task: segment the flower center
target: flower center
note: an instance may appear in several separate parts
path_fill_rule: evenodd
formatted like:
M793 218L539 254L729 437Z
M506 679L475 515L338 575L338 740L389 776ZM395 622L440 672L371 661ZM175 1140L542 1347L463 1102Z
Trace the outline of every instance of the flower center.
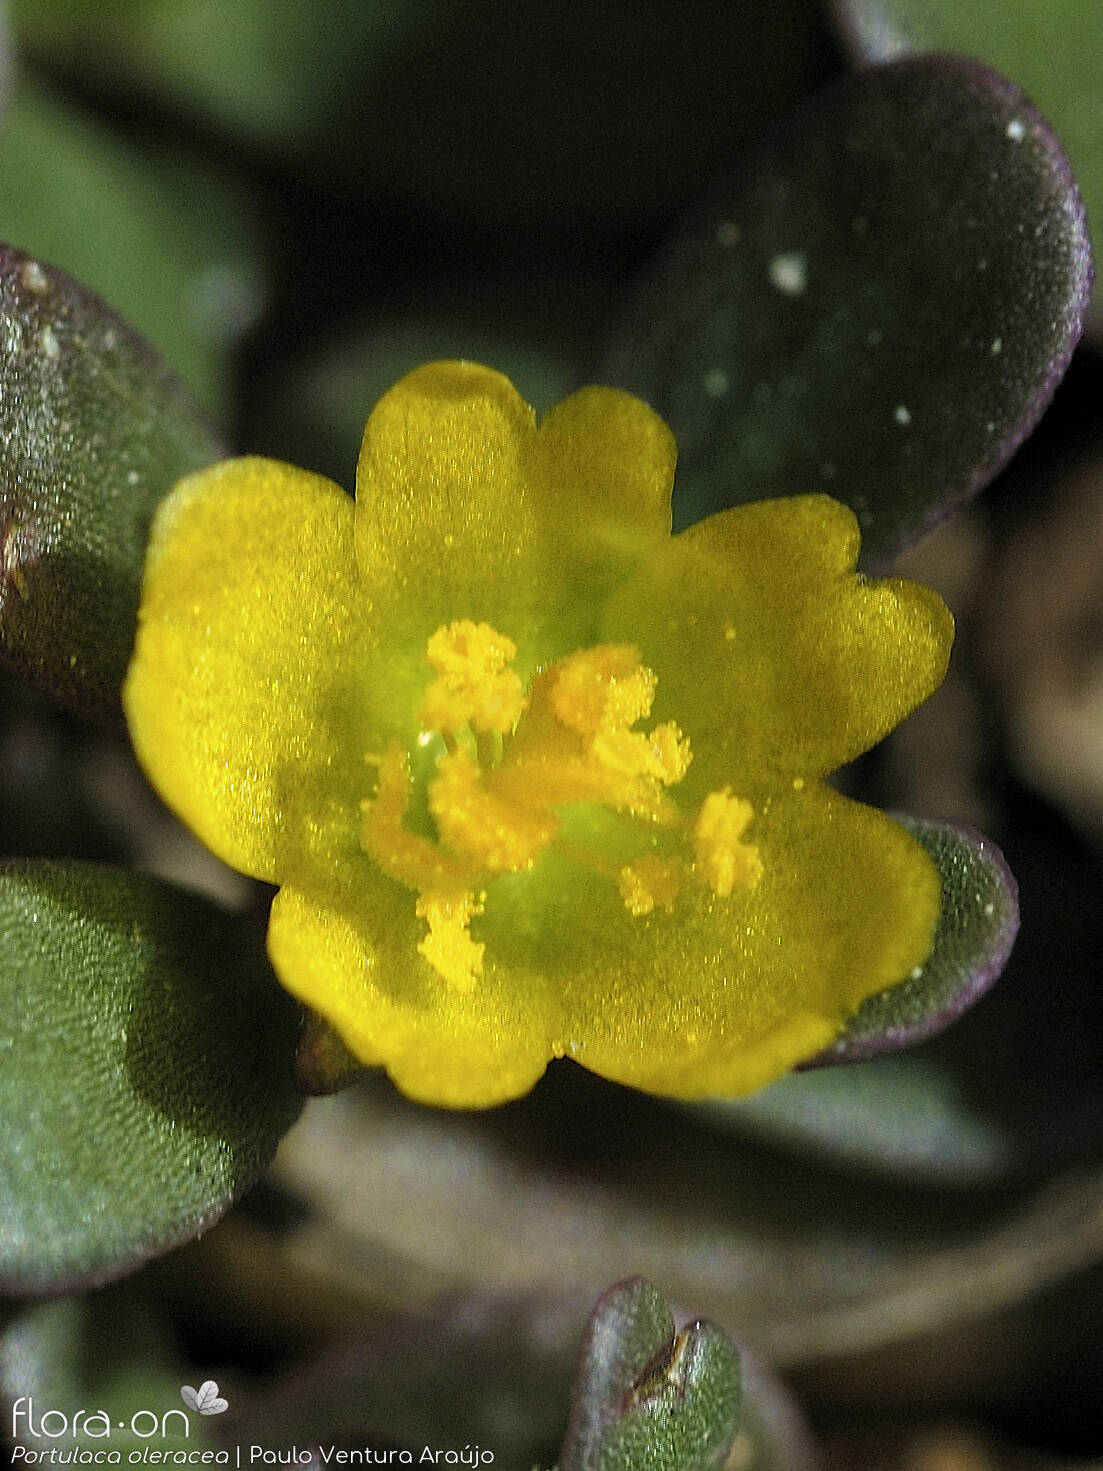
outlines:
M470 925L487 904L486 885L496 877L531 870L550 846L615 882L628 912L639 917L672 904L686 879L696 880L721 897L755 884L763 871L757 849L741 840L754 814L751 804L724 791L710 792L693 820L684 818L668 790L682 782L692 758L690 742L672 720L638 731L651 712L658 680L631 645L602 644L572 653L537 672L527 693L512 665L517 646L488 624L462 620L440 627L427 642L427 659L436 674L426 688L419 714L422 744L439 750L423 795L434 837L412 830L407 821L415 789L409 757L396 740L384 754L367 757L379 772L376 796L362 803L361 846L385 873L417 892L415 911L429 926L418 950L452 989L469 992L482 970L485 945L472 938ZM625 865L567 845L561 834L563 810L579 803L600 806L672 835L665 852L647 852Z

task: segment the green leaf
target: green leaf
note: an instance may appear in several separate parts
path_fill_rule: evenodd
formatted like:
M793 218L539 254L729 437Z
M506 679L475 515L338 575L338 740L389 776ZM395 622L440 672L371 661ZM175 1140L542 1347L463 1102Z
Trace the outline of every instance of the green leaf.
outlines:
M670 421L679 441L679 501L684 522L734 503L823 490L847 502L859 516L867 560L886 560L973 494L999 470L1047 405L1079 335L1092 270L1084 217L1064 156L1049 127L1015 87L974 62L934 56L865 71L825 90L754 156L671 250L615 331L604 377L643 396Z
M154 879L89 866L14 862L0 868L0 1109L5 1125L0 1142L0 1288L25 1295L107 1280L196 1234L220 1216L265 1166L301 1106L290 1075L299 1015L235 920L207 902Z
M597 1303L584 1335L572 1412L558 1471L700 1471L725 1457L738 1426L740 1386L738 1358L725 1334L713 1324L699 1320L676 1334L670 1311L655 1289L638 1276L610 1288Z
M1099 124L1099 97L1103 84L1103 7L1073 0L973 0L833 0L844 31L861 61L882 61L910 52L949 51L975 56L1012 78L1041 107L1066 148L1090 220L1103 219L1103 137ZM1097 291L1092 310L1093 329L1103 327L1103 308Z
M148 524L157 503L180 476L223 456L224 450L181 384L163 367L146 344L95 295L59 271L11 247L0 247L0 539L0 652L14 669L78 711L109 722L121 721L119 691L132 648Z
M257 313L263 293L252 210L243 191L231 187L225 176L179 153L142 151L99 120L23 77L0 124L0 238L58 266L104 298L142 333L212 412L225 413L232 350Z
M933 948L927 960L898 985L865 1000L837 1041L806 1066L855 1061L910 1046L942 1030L982 995L1003 970L1018 930L1019 916L1017 886L998 848L987 839L968 829L897 814L896 819L922 844L939 869L942 881L941 909Z

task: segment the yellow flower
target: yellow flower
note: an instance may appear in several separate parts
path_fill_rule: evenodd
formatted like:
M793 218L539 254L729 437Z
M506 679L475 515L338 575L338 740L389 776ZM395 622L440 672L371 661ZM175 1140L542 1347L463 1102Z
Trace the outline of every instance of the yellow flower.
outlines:
M362 1063L383 1066L412 1097L449 1106L486 1106L524 1093L558 1055L626 1084L685 1098L750 1092L827 1045L863 999L902 979L928 954L939 905L938 875L919 845L881 813L843 798L819 779L872 745L939 684L951 641L950 617L934 593L900 581L867 581L853 572L860 537L850 511L821 495L726 510L672 538L669 505L675 453L670 431L643 403L614 389L586 388L552 410L540 425L504 377L475 365L443 362L414 371L383 398L366 425L354 502L332 482L284 464L251 457L217 465L178 484L156 516L125 703L136 751L159 792L213 850L237 869L281 886L270 915L269 953L284 986L327 1020Z

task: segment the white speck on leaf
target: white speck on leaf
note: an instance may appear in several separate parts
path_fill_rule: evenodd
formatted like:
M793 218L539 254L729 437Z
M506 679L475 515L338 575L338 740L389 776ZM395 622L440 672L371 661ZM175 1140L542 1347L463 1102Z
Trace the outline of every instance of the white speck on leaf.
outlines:
M24 289L39 297L48 294L50 284L49 279L39 263L33 260L27 260L20 271L20 281Z
M712 398L719 398L728 392L729 384L729 376L722 368L714 367L705 372L702 379L702 385L706 394Z
M905 405L899 403L893 411L893 417L896 423L902 427L906 427L910 425L912 421L911 414Z
M782 294L793 296L801 295L807 287L808 271L807 256L801 252L790 252L774 256L769 264L768 273L771 284Z

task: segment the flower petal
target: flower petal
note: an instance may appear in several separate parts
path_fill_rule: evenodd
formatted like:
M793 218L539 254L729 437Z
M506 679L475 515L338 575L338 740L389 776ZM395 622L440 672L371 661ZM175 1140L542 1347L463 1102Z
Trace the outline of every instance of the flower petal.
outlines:
M582 585L591 601L601 595L603 586L623 577L644 549L667 542L671 526L671 500L676 454L675 438L663 420L640 399L616 389L594 386L581 389L551 409L541 422L526 462L532 489L554 529L556 550L566 574Z
M467 362L430 364L406 376L377 403L365 430L357 471L356 555L380 640L381 673L392 699L406 686L414 699L426 680L425 646L434 630L458 617L492 624L519 644L521 664L533 661L537 632L558 600L546 535L526 494L521 463L523 442L535 434L535 415L504 376Z
M362 862L345 869L338 884L321 869L284 887L273 905L268 951L285 987L331 1022L354 1055L368 1065L384 1065L404 1092L424 1102L455 1107L485 1107L527 1092L551 1057L566 1055L609 1078L652 1091L688 1098L751 1092L827 1046L862 1000L901 979L928 954L938 910L939 880L933 864L909 834L881 814L819 786L774 798L755 828L765 874L754 891L725 901L688 887L671 911L635 918L624 908L615 885L549 853L531 874L497 879L487 886L486 911L472 925L472 934L486 946L483 971L469 991L452 990L417 951L426 929L414 914L414 895Z
M690 737L695 757L684 790L698 792L729 784L745 796L794 777L826 774L869 748L937 687L944 673L952 637L952 620L938 596L927 589L898 580L867 581L854 573L860 535L852 511L827 497L819 495L751 504L717 514L679 534L647 558L608 604L603 636L634 641L659 678L654 718L674 718Z
M426 926L415 917L413 893L384 878L366 860L343 871L338 884L322 875L304 876L282 887L273 904L268 933L269 956L285 988L329 1021L353 1055L366 1065L385 1065L396 1085L411 1098L441 1106L471 1108L491 1106L526 1093L542 1074L553 1051L550 1041L559 1008L544 979L489 966L472 991L453 991L417 951Z
M356 638L352 613L357 595L353 539L353 502L336 484L279 462L250 457L223 463L181 481L157 512L147 559L138 637L123 696L136 754L163 798L221 859L256 877L277 880L290 854L317 840L334 846L328 828L345 826L356 844L357 801L366 786L362 762L368 739L355 728L359 714L348 691L355 664Z
M558 914L557 929L565 938L555 959L580 1043L570 1050L579 1062L613 1080L683 1098L747 1094L781 1075L824 1045L817 1038L833 1037L862 1000L904 978L930 951L939 905L938 871L918 843L883 814L815 784L800 792L774 796L752 831L763 862L763 876L754 889L721 901L700 888L684 892L670 916L658 910L643 918L600 913L592 898Z
M425 679L424 646L436 628L456 618L485 621L507 634L518 646L517 668L528 675L551 649L559 654L593 641L593 624L602 589L620 578L643 547L666 540L675 449L668 429L644 403L616 390L587 388L555 407L538 430L533 412L503 375L471 363L445 362L427 365L404 378L376 405L366 428L357 471L356 545L358 561L381 638L375 668L399 710L413 710Z

